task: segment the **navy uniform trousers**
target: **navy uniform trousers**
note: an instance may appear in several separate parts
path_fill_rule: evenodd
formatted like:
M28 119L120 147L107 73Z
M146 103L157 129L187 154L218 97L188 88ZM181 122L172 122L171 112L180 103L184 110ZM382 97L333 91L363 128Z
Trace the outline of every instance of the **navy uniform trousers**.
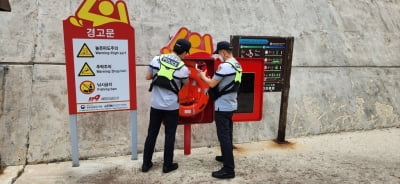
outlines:
M172 165L173 161L174 151L175 137L177 126L179 113L178 109L176 110L163 110L151 108L150 113L150 120L147 137L145 142L143 156L143 163L148 164L151 162L154 151L155 146L157 137L163 120L164 121L165 129L165 133L164 156L164 166L168 166Z
M222 169L226 171L227 172L232 172L234 171L234 167L233 146L232 138L233 126L232 115L233 117L233 111L216 111L215 113L215 117L217 132L218 139L220 143L221 150L223 158L223 165L224 165Z

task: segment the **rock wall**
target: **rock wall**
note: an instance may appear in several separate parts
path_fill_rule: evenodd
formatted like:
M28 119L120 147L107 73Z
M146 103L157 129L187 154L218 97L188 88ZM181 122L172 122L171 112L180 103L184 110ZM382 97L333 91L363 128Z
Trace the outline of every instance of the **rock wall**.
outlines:
M136 47L138 110L138 148L141 153L147 130L150 95L147 91L150 82L144 80L144 72L150 60L179 28L186 27L196 32L212 35L215 42L228 39L233 35L293 36L295 40L286 134L288 138L316 134L345 131L361 130L400 126L400 67L399 63L400 53L400 0L375 1L371 0L349 1L343 0L300 0L296 1L284 0L265 1L257 0L217 0L208 1L194 0L190 1L150 0L146 1L126 0L130 21L136 32ZM34 1L11 0L12 12L0 12L0 66L0 152L1 162L5 165L20 165L71 159L71 152L62 21L75 13L82 1L38 0ZM130 131L129 112L113 112L78 115L79 150L81 158L130 154ZM280 93L264 93L263 121L238 123L234 124L234 143L273 139L277 136L280 102ZM218 145L214 124L192 125L192 147ZM183 127L179 125L176 143L177 148L183 148ZM161 129L156 149L163 149L163 129Z

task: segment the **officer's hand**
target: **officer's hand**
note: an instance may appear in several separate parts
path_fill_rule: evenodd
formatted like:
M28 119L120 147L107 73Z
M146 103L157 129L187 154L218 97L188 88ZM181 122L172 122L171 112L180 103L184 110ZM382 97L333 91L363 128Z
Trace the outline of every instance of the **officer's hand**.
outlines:
M199 69L197 69L198 73L198 75L203 81L206 77L207 79L206 74L207 70L203 71Z

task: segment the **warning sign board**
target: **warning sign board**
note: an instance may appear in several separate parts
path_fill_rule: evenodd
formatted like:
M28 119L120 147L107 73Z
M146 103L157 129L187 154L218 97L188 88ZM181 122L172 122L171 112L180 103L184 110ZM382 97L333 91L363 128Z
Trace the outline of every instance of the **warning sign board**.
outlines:
M95 74L88 64L85 62L85 63L80 71L78 76L95 76Z
M70 114L105 111L126 110L136 110L136 86L134 29L130 24L125 3L124 1L110 2L112 1L84 1L81 6L86 8L79 8L75 15L63 21L68 91L69 110Z
M132 159L137 159L137 132L134 128L137 126L135 113L136 107L136 83L135 60L135 49L134 30L129 21L127 7L124 1L120 0L116 1L108 0L84 0L73 16L68 17L63 23L66 66L68 95L69 113L73 114L106 111L131 110L134 116L131 117ZM70 115L71 138L72 150L71 148L73 166L79 166L78 140L77 131L76 115Z

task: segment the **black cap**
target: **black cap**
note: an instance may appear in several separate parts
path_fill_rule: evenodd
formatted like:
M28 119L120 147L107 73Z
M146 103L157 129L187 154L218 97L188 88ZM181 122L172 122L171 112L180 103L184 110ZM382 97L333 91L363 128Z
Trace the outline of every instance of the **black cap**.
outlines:
M191 49L191 44L188 40L184 39L178 39L176 43L175 42L174 51L181 52L185 51L189 53L190 47Z
M217 53L221 50L230 50L230 52L233 48L231 44L229 42L225 41L222 41L217 43L217 48L214 52L213 54L219 54Z

